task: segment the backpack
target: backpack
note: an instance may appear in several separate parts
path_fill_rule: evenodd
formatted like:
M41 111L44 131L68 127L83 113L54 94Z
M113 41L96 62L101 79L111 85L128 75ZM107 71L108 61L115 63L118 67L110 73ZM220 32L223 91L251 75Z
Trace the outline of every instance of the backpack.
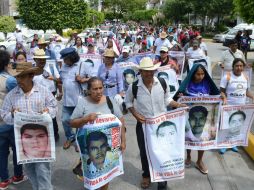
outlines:
M107 105L110 110L113 115L114 113L113 104L112 103L109 97L110 96L106 96L106 99Z
M139 80L135 81L132 85L132 92L135 99L137 99L138 85L137 87L138 81ZM158 77L158 79L164 91L164 93L166 93L167 85L166 81L165 80L165 79Z

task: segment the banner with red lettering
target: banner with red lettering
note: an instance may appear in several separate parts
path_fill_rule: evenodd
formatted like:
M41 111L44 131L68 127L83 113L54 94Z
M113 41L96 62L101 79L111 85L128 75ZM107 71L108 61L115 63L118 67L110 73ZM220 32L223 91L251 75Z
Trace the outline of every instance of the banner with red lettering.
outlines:
M228 105L222 106L221 113L221 118L220 122L221 124L218 131L217 136L218 141L217 142L217 146L220 148L230 148L236 146L248 146L248 135L253 122L254 110L254 104L248 104L244 105Z
M146 118L146 122L143 126L147 157L149 165L150 175L152 182L158 182L171 180L176 179L180 179L184 177L184 153L185 149L184 144L184 136L186 112L187 108L181 108L160 115L152 118Z
M174 65L177 65L172 68L176 71L177 77L178 80L182 80L182 77L184 68L185 56L185 52L183 51L169 51L169 53L168 53L170 57L174 63Z
M189 111L187 115L185 130L185 148L187 149L200 150L204 150L213 149L217 147L216 135L219 123L219 111L221 100L219 96L208 96L196 97L184 96L177 100L181 103L187 104L189 107Z
M99 115L93 123L89 123L80 128L77 133L76 138L80 151L84 181L84 187L90 190L98 189L99 188L106 184L114 178L124 173L123 169L123 165L122 156L120 148L121 142L121 123L119 119L115 116L111 114L102 114L104 115Z

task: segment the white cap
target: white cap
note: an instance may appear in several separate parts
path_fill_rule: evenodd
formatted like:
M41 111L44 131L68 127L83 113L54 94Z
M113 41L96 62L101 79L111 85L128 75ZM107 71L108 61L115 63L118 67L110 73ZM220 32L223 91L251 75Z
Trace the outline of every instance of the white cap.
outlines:
M122 53L126 52L127 53L131 52L130 51L130 50L129 46L124 46L122 50Z

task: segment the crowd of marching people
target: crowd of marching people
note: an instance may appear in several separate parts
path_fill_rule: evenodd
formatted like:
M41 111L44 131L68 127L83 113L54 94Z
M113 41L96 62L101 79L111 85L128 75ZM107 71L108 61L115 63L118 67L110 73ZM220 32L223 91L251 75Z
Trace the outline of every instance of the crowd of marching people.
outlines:
M174 27L163 27L159 28L147 27L136 27L135 35L129 32L129 27L123 25L115 28L105 37L101 35L101 31L98 27L94 34L88 31L85 39L74 32L67 43L63 44L60 38L52 38L48 42L34 34L29 53L18 39L12 55L1 47L0 54L0 141L0 190L7 189L10 184L18 184L29 179L33 190L52 190L53 186L51 180L52 170L50 162L38 162L21 165L17 164L14 130L14 122L15 112L34 113L48 113L52 119L55 142L59 141L59 127L63 126L65 138L63 149L68 149L75 141L76 128L80 128L84 125L95 120L98 112L103 114L112 113L107 101L111 101L115 116L122 122L121 143L121 151L126 150L126 128L132 126L125 126L124 116L128 111L137 119L136 132L142 168L141 188L149 188L151 182L142 127L142 123L146 123L146 118L152 117L168 110L187 106L176 101L182 96L199 96L220 95L224 104L246 104L246 96L253 100L254 96L250 91L250 82L243 72L244 68L250 66L246 61L245 45L235 40L230 40L229 49L224 51L221 56L221 60L218 64L221 68L229 71L221 80L219 88L215 84L206 66L198 63L190 69L187 61L191 59L200 60L207 60L208 50L199 30L188 27L181 29ZM179 73L184 73L182 79L176 79L178 83L173 95L170 92L172 85L155 76L156 70L163 66L169 66L173 71L175 76ZM120 67L120 63L129 62L134 55L144 55L137 65L138 76L130 70L123 73ZM198 157L195 166L202 174L208 174L208 169L203 161L204 151L198 149ZM83 54L94 56L101 56L102 62L95 72L92 68L94 62L82 59ZM182 52L186 57L185 62L181 68L174 57L170 56L171 51L176 52ZM8 158L11 146L13 157L14 176L10 177L8 171ZM62 101L62 116L60 121L56 119L59 111L57 106L59 101ZM191 167L191 150L187 150L186 167ZM82 178L81 161L73 172ZM167 189L167 182L158 182L158 190ZM99 189L108 190L108 183ZM225 154L226 149L219 149L220 154ZM75 145L76 152L80 152L79 147ZM233 151L238 152L237 147L232 147ZM124 79L130 84L126 86ZM146 54L154 55L147 58Z

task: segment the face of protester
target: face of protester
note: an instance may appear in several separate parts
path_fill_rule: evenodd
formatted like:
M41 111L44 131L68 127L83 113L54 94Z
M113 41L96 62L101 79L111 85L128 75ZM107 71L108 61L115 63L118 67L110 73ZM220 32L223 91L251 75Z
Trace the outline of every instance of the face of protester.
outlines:
M112 40L108 40L108 48L112 48L113 46L113 41Z
M114 61L114 57L106 57L105 55L104 59L104 63L107 64L112 64L113 66Z
M36 66L42 69L43 69L46 63L46 59L41 59L35 58L37 59L34 59L36 63Z
M243 126L244 122L244 118L242 114L236 114L235 116L234 114L232 118L231 116L231 120L229 122L230 132L236 134L234 133L238 133L240 132L240 128Z
M205 76L205 72L202 70L204 69L198 68L193 77L193 82L198 83L199 83L203 80Z
M231 51L234 52L236 52L238 46L236 42L235 44L232 44L229 46Z
M93 82L92 83L90 90L89 88L90 98L96 102L99 102L101 99L103 95L103 90L104 90L102 82L103 81L97 80Z
M27 62L26 61L26 59L24 55L20 54L17 56L16 62L19 63Z
M94 46L90 46L92 45L88 46L88 53L94 53Z
M194 112L192 117L189 117L189 121L191 128L193 134L197 137L201 136L201 135L203 131L204 125L205 127L206 119L207 119L204 113L200 112Z
M79 46L77 47L82 46L82 42L81 38L77 38L76 41L76 45Z
M31 74L27 74L23 75L19 75L16 77L18 85L21 89L25 89L32 84L33 76L35 75Z
M133 74L129 73L125 75L125 79L128 84L132 84L134 82L135 78Z
M21 43L16 43L16 47L17 49L21 49L22 47Z
M30 129L26 129L22 135L21 138L24 154L30 157L41 158L39 157L44 157L47 150L48 144L48 136L46 132L44 130L40 129L34 130Z
M74 64L68 57L68 56L63 59L63 60L66 65L71 66Z
M167 52L163 51L160 51L160 55L161 59L165 59L167 56L168 55Z
M240 76L244 69L244 64L240 61L238 61L233 67L233 71L234 75L239 76Z
M38 44L39 49L41 49L45 50L47 46L47 43L43 43L45 44Z
M128 58L129 54L130 53L124 52L122 53L123 57L124 58Z
M198 45L193 45L193 50L197 50L198 49Z
M103 166L105 160L107 149L108 146L106 141L103 139L99 139L101 140L91 141L89 148L89 156L91 160L96 167L96 168L101 169Z
M155 72L153 69L152 71L146 70L141 70L139 71L143 80L149 80L149 81L153 80L153 77Z

